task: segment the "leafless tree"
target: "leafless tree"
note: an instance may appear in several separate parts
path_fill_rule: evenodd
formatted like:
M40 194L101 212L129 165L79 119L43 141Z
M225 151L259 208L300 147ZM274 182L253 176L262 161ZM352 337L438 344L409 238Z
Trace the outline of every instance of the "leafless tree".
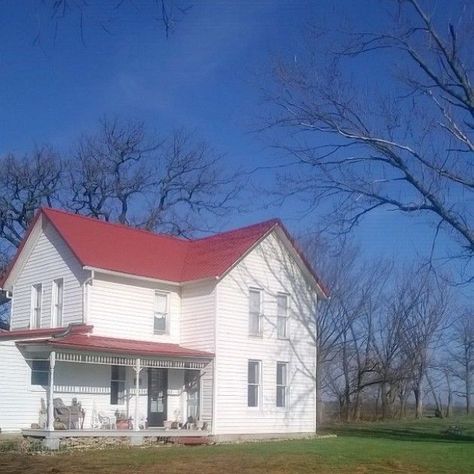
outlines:
M221 158L207 143L197 140L192 134L182 130L175 131L169 137L161 138L149 137L142 122L123 122L116 120L102 120L98 134L82 136L69 163L69 176L72 193L67 206L79 213L106 220L116 221L152 230L158 229L181 235L188 235L195 230L206 230L206 216L222 216L229 211L238 188L237 174L225 173L220 164Z
M471 404L472 400L472 386L474 378L474 315L468 309L459 316L453 326L452 336L449 353L449 371L462 385L462 390L456 391L457 395L465 399L466 412L469 416L472 410Z
M77 21L78 30L82 43L87 45L86 28L99 28L110 34L114 31L114 21L119 13L127 6L131 6L138 14L142 14L145 20L160 27L164 30L166 38L175 31L177 26L194 5L186 0L151 0L146 8L138 2L134 2L130 0L117 0L109 2L82 0L42 0L38 5L38 29L34 40L35 44L41 45L46 37L46 26L52 26L53 38L56 39L62 22L67 18L72 18ZM93 15L93 9L96 5L104 8L105 12L100 19Z
M49 147L36 148L32 153L19 157L12 154L8 154L0 160L0 248L5 252L12 247L17 247L21 241L25 231L37 208L43 205L52 206L57 204L59 195L61 191L61 176L62 168L59 156Z
M446 283L437 279L429 272L422 272L418 269L414 269L406 274L398 289L398 297L402 305L403 319L403 348L405 359L409 369L411 386L415 400L415 413L417 418L423 417L423 406L424 384L433 354L438 347L442 335L446 328L450 305L450 292Z
M435 20L422 8L417 0L393 0L393 26L382 31L331 37L313 32L306 55L296 56L290 61L277 63L273 71L274 87L269 86L264 93L270 104L270 116L265 128L288 132L286 140L280 138L276 146L283 150L289 161L282 181L288 185L278 190L283 196L302 194L312 210L330 202L330 214L349 231L369 213L381 209L395 210L405 214L430 217L434 227L434 238L443 230L457 247L448 257L461 257L470 262L474 255L473 206L474 176L474 89L472 85L472 49L474 30L468 27L474 13L473 4L465 3L462 16L456 24L443 25ZM388 61L396 73L388 78L375 75L371 83L371 71L360 80L350 67L368 53ZM474 279L470 266L462 277L466 280Z

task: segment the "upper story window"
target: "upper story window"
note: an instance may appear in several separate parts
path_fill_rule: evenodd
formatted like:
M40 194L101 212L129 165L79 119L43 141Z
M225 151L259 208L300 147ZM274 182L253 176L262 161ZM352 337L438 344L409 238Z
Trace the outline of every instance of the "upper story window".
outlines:
M64 286L64 282L62 278L53 281L52 294L52 327L61 327L63 324L63 300Z
M34 329L35 328L40 328L41 326L42 299L42 283L36 284L32 286L31 301L31 322L30 327Z
M285 294L278 294L277 297L277 338L288 338L288 296Z
M249 289L249 335L258 336L262 335L262 313L261 309L262 303L262 291L258 289Z
M168 294L158 291L155 292L154 309L154 334L162 334L167 332L168 326Z
M285 362L277 362L276 383L276 407L286 407L287 401L287 380L288 364Z
M261 369L261 362L256 360L249 360L248 363L248 407L259 407L259 400Z

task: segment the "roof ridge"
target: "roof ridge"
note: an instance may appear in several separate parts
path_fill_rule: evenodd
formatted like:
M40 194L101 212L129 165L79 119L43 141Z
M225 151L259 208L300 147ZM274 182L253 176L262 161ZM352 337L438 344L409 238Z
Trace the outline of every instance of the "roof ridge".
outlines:
M254 227L261 226L268 224L276 225L277 224L281 224L281 220L278 218L274 218L263 221L257 222L256 223L241 227L236 227L232 229L216 233L212 235L191 240L191 242L198 242L218 236L224 235L235 232L240 231L248 230Z
M57 213L79 218L101 224L112 226L131 231L138 232L157 237L162 237L166 238L182 243L188 243L193 240L191 240L165 233L157 232L140 228L134 227L130 225L102 220L95 217L78 214L61 209L50 207L45 206L41 207L42 211Z

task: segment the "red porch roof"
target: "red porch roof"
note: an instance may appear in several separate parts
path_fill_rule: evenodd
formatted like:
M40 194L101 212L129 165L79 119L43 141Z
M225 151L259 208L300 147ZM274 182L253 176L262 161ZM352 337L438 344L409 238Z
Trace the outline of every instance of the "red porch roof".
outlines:
M212 353L186 348L176 344L135 340L97 336L86 334L73 333L65 336L53 337L44 339L40 342L52 348L94 352L102 352L126 355L164 357L189 358L210 359L214 357ZM39 341L31 340L18 341L22 344L36 343Z
M46 338L56 336L63 334L70 334L79 333L83 334L92 332L93 326L90 325L74 324L67 327L48 328L28 329L6 330L0 331L0 339L8 339L31 338Z

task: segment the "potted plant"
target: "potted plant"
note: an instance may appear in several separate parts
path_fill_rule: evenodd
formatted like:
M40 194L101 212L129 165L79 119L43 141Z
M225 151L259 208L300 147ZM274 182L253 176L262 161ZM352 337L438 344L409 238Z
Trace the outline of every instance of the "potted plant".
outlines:
M128 430L129 428L129 420L125 412L123 411L116 410L115 414L116 420L116 426L118 430Z

